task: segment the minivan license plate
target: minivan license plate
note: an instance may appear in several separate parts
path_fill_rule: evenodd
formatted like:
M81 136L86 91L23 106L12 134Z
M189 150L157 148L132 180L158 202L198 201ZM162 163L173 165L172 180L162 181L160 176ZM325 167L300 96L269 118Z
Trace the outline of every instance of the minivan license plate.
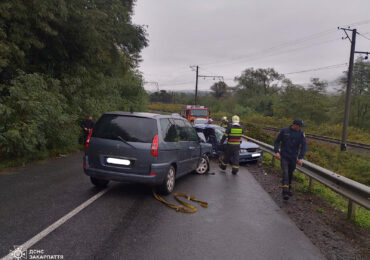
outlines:
M130 164L130 160L124 159L112 158L108 157L106 160L107 163L111 164L122 165L129 166Z

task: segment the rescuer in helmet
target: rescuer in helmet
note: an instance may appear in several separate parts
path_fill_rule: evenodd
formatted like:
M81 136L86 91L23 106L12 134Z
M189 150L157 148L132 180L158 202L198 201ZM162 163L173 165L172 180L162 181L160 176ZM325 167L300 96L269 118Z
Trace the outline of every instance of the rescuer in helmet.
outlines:
M222 170L225 170L229 162L232 166L232 174L236 175L238 173L239 167L239 155L241 139L243 132L242 128L240 124L240 120L239 116L235 115L232 118L232 123L226 131L224 135L221 140L221 144L223 144L225 140L226 139L227 139L227 143L226 150L224 154L224 156L220 161L220 165L219 165Z
M223 119L222 120L220 126L224 128L226 131L228 129L230 124L229 123L226 116L225 116L221 118Z

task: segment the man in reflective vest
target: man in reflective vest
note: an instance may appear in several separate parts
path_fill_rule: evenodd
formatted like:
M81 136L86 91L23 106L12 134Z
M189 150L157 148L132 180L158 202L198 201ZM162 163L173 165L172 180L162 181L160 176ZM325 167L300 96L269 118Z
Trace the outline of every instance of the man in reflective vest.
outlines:
M226 131L222 139L221 140L221 144L223 144L225 140L226 139L227 139L227 143L226 150L224 156L224 158L220 160L220 165L219 165L222 170L226 169L228 163L231 163L232 167L232 174L237 174L239 169L239 157L241 138L243 131L241 126L239 117L235 114L232 118L232 123L228 129Z
M220 126L224 128L226 131L229 127L230 126L228 120L227 122L227 118L225 115L222 119L221 124Z
M303 164L302 159L303 159L307 150L307 147L305 135L302 129L305 126L300 118L293 121L291 126L282 129L276 139L274 143L274 149L276 158L281 160L282 176L282 187L283 189L282 194L284 200L288 200L292 195L291 185L294 171L297 163L301 167Z

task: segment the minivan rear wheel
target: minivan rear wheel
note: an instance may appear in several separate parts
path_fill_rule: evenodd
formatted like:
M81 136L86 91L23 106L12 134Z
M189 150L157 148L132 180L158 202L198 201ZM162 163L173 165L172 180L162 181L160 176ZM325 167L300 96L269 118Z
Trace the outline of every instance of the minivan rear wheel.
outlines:
M207 155L203 155L201 158L197 168L195 171L196 173L201 175L206 174L209 170L209 160Z
M90 177L91 182L96 186L102 188L108 187L107 186L109 182L109 180L98 179L93 177Z
M163 183L157 188L159 188L159 192L164 195L170 194L174 189L175 184L176 174L175 168L171 165L168 170L166 174Z

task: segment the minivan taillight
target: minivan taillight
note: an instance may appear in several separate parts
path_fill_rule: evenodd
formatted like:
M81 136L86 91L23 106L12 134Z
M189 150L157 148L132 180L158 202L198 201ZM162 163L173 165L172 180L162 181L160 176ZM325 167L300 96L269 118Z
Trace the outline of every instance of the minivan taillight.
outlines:
M151 155L155 157L158 157L158 134L154 136L151 147Z
M89 146L90 139L92 134L93 129L91 129L86 140L86 142L85 147L88 148Z

